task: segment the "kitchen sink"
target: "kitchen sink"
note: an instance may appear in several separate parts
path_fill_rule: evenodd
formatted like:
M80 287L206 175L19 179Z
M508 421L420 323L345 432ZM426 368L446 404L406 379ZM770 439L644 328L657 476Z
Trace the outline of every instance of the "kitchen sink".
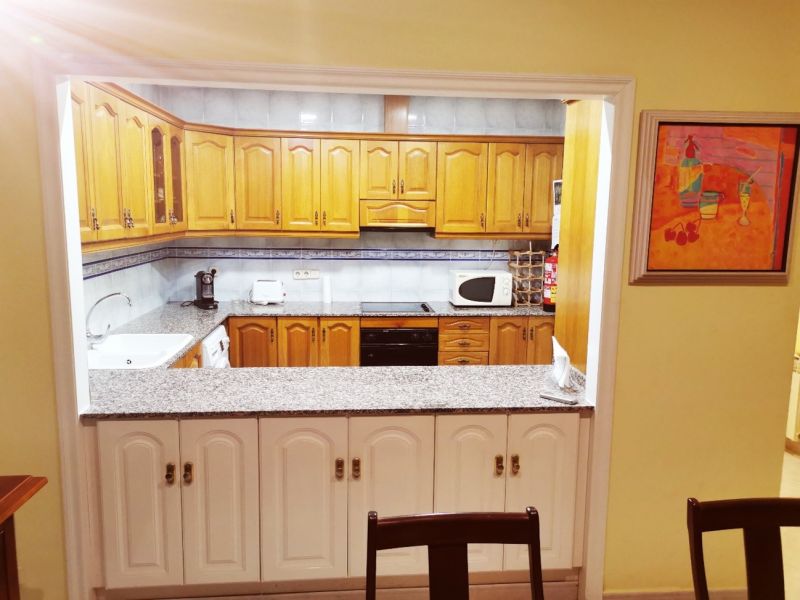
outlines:
M143 369L161 366L193 340L192 336L185 334L117 334L108 336L104 341L89 349L88 354L88 369Z

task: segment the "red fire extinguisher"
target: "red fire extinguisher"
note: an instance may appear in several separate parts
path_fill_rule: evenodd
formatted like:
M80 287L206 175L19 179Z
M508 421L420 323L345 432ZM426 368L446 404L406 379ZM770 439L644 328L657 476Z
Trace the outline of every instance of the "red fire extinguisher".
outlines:
M543 300L542 308L546 312L555 312L556 308L557 284L558 256L558 245L556 245L544 261Z

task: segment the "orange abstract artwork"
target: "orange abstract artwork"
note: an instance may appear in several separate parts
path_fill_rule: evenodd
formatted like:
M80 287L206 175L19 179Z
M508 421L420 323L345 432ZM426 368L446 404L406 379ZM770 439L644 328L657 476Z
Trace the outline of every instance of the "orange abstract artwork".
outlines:
M684 123L663 123L658 126L658 134L647 262L648 271L781 271L785 268L798 150L798 125L731 125Z

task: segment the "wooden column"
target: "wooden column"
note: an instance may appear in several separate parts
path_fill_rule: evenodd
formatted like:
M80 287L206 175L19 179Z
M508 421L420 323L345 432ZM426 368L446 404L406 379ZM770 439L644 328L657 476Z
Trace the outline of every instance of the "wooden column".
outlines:
M408 133L408 109L410 100L410 96L396 96L388 95L384 97L384 132L389 133Z
M565 130L561 216L558 265L558 283L556 303L555 336L569 354L572 362L578 369L585 371L586 367L595 216L602 112L602 102L597 100L581 100L569 104L567 108Z

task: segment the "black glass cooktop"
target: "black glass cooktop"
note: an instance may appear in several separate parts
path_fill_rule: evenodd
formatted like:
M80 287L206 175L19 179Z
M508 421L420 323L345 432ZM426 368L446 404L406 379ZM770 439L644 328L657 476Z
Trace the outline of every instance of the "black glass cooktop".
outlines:
M426 303L414 302L361 302L361 308L362 312L367 313L418 313L422 314L434 312Z

